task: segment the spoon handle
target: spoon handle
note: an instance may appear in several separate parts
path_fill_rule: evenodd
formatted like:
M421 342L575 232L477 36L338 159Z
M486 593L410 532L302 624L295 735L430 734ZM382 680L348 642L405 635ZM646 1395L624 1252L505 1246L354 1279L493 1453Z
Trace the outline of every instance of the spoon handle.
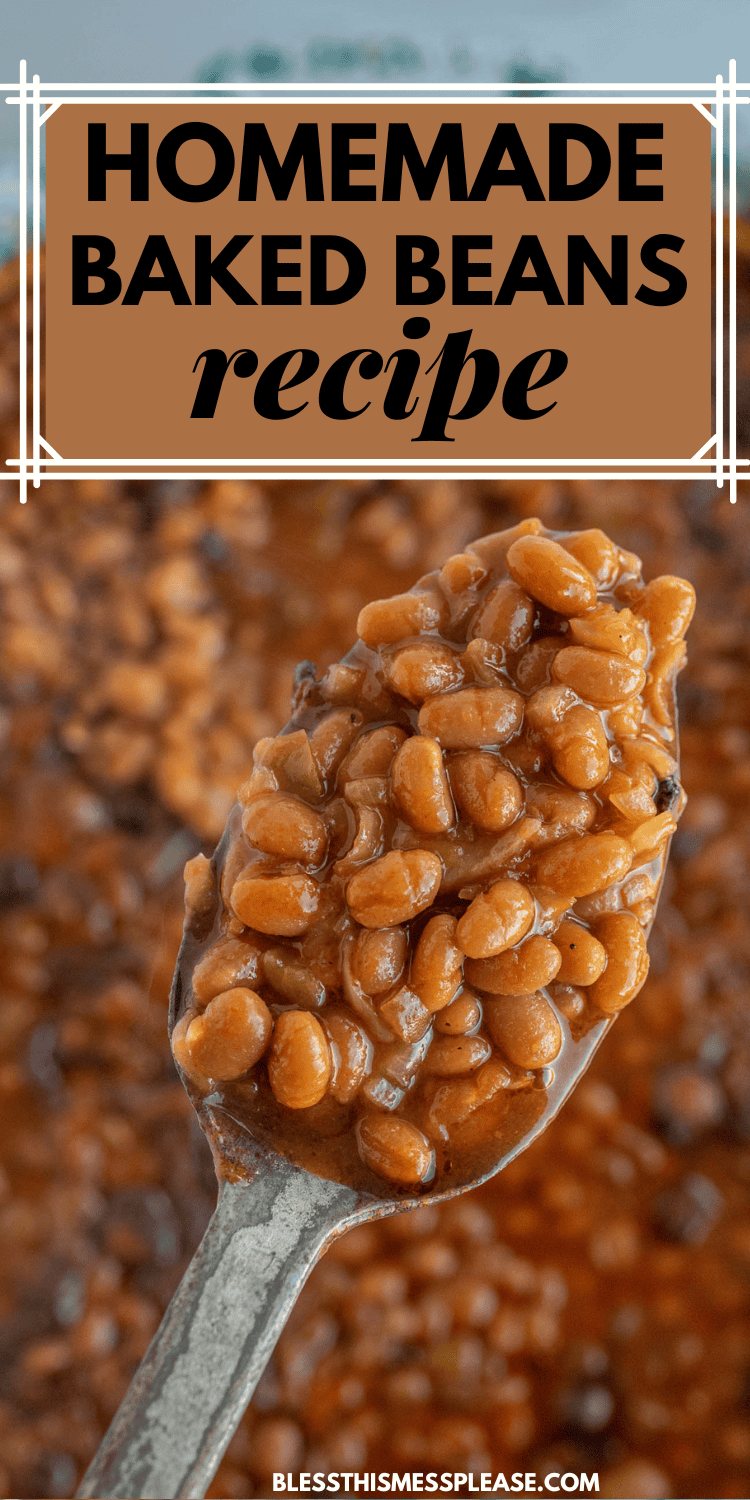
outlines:
M323 1248L353 1215L359 1199L353 1190L311 1175L278 1158L251 1182L224 1183L211 1221L78 1492L79 1499L168 1500L201 1500L256 1386L301 1287Z

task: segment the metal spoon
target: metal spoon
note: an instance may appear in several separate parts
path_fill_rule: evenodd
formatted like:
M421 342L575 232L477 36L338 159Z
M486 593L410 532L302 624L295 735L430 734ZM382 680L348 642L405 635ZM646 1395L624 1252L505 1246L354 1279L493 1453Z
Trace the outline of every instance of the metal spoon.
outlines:
M358 1224L453 1197L491 1178L537 1138L569 1096L615 1018L602 1018L580 1041L567 1043L566 1060L544 1090L530 1092L497 1164L471 1182L418 1196L397 1194L382 1199L311 1174L260 1143L215 1100L200 1098L185 1080L201 1126L211 1145L220 1189L215 1213L101 1446L83 1480L77 1496L149 1500L203 1497L252 1395L301 1288L314 1265L333 1239ZM179 952L170 999L170 1034L195 962L196 940L186 933Z

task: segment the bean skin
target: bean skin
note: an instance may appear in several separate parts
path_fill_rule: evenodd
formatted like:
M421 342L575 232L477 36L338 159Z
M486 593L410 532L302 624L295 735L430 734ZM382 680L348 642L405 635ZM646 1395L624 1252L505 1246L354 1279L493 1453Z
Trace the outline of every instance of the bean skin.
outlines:
M290 1010L281 1013L276 1019L268 1060L268 1076L274 1095L280 1103L291 1109L309 1108L319 1102L325 1093L331 1076L332 1066L330 1045L320 1021L308 1011Z
M491 957L510 947L524 937L533 923L535 915L535 903L526 887L518 881L506 879L494 883L488 890L475 898L457 924L456 943L468 957L477 959Z
M399 925L417 915L431 904L439 888L442 877L442 864L437 855L425 850L393 851L367 865L350 879L346 888L346 898L353 916L365 928L378 928Z
M507 566L511 576L527 594L549 608L565 616L581 615L596 603L596 583L588 569L554 540L539 536L525 536L514 542L507 553Z
M357 1125L356 1131L359 1154L364 1163L380 1176L397 1184L417 1186L430 1180L436 1170L434 1153L426 1136L407 1120L373 1113L365 1116Z

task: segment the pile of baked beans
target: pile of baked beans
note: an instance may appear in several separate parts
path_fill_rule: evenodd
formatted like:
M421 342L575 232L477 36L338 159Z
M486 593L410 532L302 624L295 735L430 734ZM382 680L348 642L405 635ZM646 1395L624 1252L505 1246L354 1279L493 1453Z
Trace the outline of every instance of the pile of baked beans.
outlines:
M625 1008L557 1121L492 1183L452 1202L425 1206L346 1235L315 1269L210 1491L218 1499L269 1496L273 1470L599 1472L602 1497L744 1500L750 1490L750 1207L750 1042L750 569L743 490L736 508L710 484L521 484L137 485L46 483L20 508L5 485L0 496L0 1302L0 1493L32 1499L73 1494L212 1212L216 1187L209 1151L173 1065L166 1032L166 1001L183 921L183 863L213 851L247 772L247 750L286 722L296 663L309 658L323 676L348 650L367 601L400 594L475 539L537 516L551 532L600 529L643 558L646 579L673 573L691 579L701 600L690 630L690 662L679 679L681 778L690 798L676 832L649 946L652 967L637 1002ZM16 452L16 291L10 267L0 281L0 440L3 460ZM748 253L740 263L740 453L750 453Z
M212 933L192 976L188 1006L172 1032L173 1051L184 1072L207 1094L223 1083L233 1116L247 1119L284 1151L326 1173L369 1187L370 1178L352 1170L352 1131L361 1165L400 1189L459 1181L458 1173L488 1169L529 1130L530 1116L522 1092L549 1088L557 1067L575 1068L576 1040L634 998L649 970L646 942L669 843L684 799L678 776L673 689L696 599L691 584L668 574L644 585L639 558L617 547L600 529L553 535L534 519L470 544L404 594L365 605L358 618L358 644L317 681L308 662L300 672L295 713L283 734L261 740L228 829L217 874L201 855L187 867L188 926Z

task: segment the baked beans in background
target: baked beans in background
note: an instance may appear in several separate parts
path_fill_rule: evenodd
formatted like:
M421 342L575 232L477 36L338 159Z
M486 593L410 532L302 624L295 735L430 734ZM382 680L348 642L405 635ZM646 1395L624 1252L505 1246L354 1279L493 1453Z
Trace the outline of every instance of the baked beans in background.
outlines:
M746 485L736 508L710 484L104 484L44 483L21 508L9 484L0 493L0 1048L0 1296L4 1373L0 1406L0 1494L44 1498L72 1495L210 1215L215 1190L209 1154L169 1057L165 1005L182 925L182 866L195 852L211 850L248 769L253 744L286 722L294 666L305 658L324 670L353 642L358 611L370 599L400 592L470 540L536 514L551 530L600 527L643 559L645 577L671 572L692 580L700 601L679 686L683 779L688 795L651 944L651 973L560 1118L534 1147L484 1190L353 1232L336 1245L313 1273L209 1494L216 1497L266 1497L274 1469L599 1471L603 1497L746 1497L750 1491L750 606ZM17 289L13 266L0 283L0 427L3 460L16 450ZM742 451L748 451L748 262L741 261Z

